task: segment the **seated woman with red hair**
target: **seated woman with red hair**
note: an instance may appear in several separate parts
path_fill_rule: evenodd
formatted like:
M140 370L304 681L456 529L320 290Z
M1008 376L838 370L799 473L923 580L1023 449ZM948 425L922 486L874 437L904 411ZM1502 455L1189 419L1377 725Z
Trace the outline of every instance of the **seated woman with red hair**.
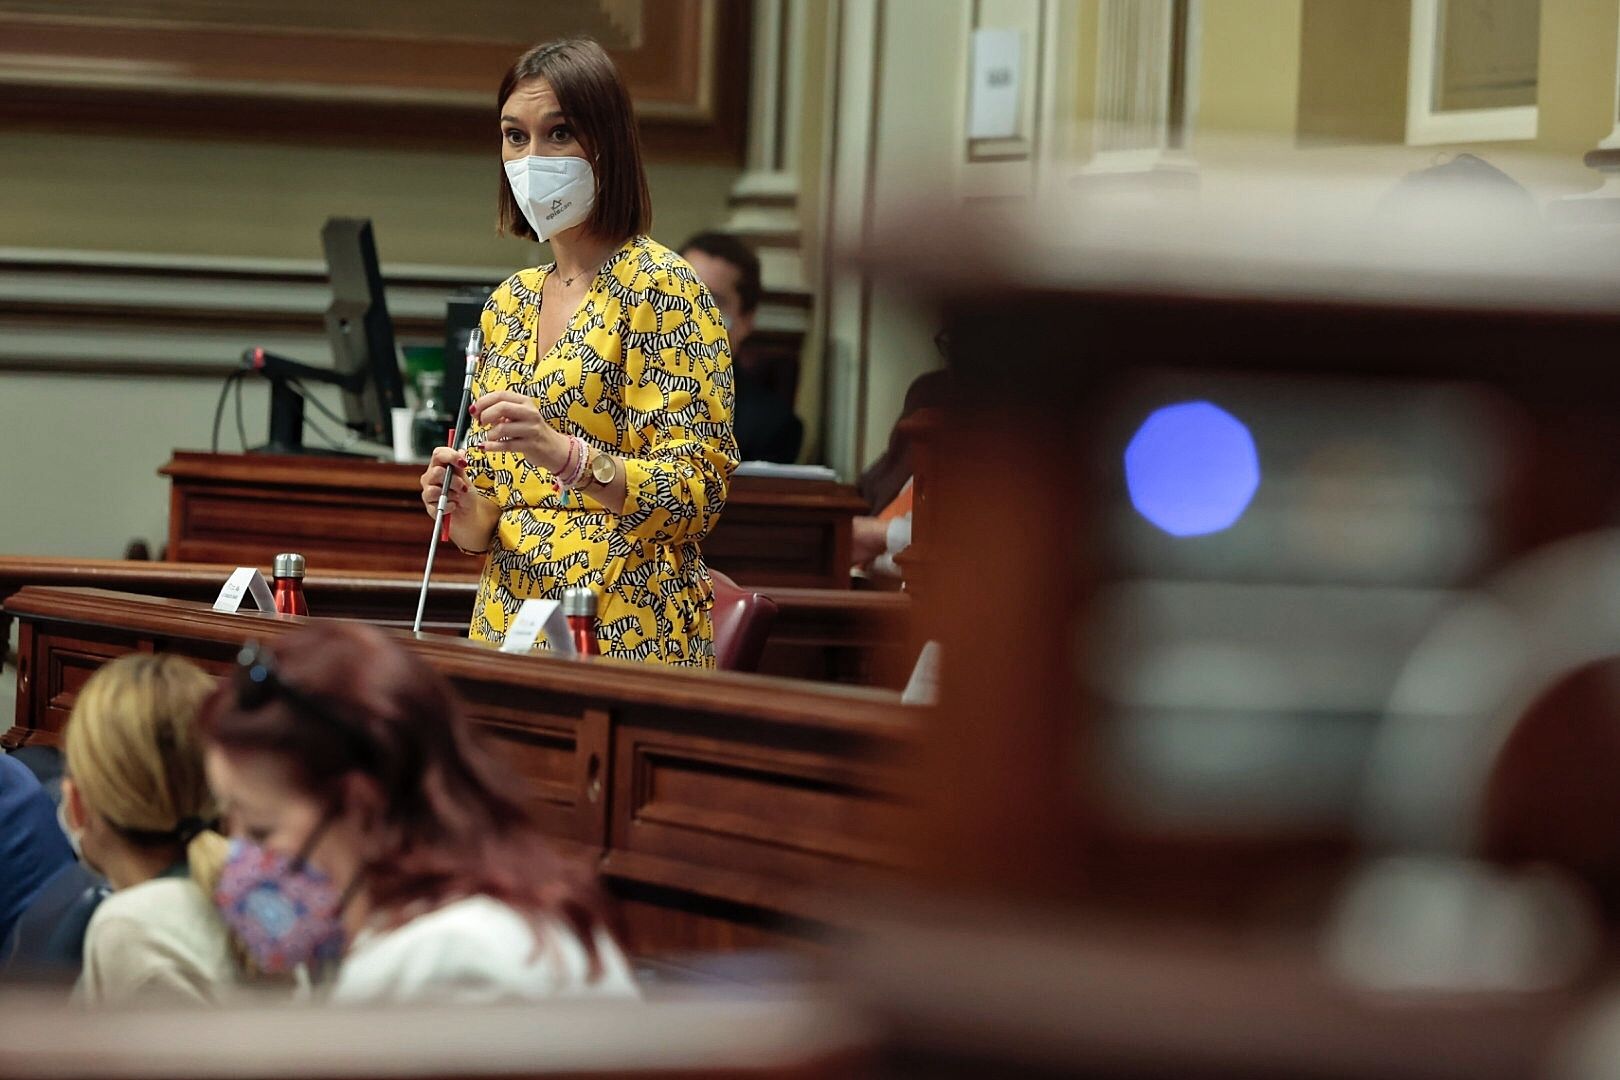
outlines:
M319 975L337 965L329 996L339 1003L423 1001L487 1002L581 995L635 997L636 988L624 955L603 925L601 893L592 874L552 853L524 802L517 781L480 745L447 680L373 629L353 623L329 623L281 637L272 648L249 647L202 711L208 775L235 838L216 897L223 914L259 967L271 973L306 965Z

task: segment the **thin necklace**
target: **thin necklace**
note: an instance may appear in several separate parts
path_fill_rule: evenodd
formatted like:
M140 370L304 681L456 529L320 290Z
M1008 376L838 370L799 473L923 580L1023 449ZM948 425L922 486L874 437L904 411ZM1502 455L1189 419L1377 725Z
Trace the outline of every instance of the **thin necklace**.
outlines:
M578 271L571 277L562 277L560 270L557 270L558 276L562 281L565 287L571 287L574 281L585 275L586 271L582 270ZM605 258L594 268L593 273L599 271L608 259Z

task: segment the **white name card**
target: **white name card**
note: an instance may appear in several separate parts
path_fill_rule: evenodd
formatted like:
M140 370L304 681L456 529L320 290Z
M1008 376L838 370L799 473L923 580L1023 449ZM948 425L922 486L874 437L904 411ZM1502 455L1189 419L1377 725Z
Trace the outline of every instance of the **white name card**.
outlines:
M529 599L523 602L514 618L500 647L501 652L520 654L528 653L543 632L552 651L561 655L573 655L576 651L559 600Z
M251 595L258 609L263 612L275 612L274 599L268 584L260 571L254 567L237 567L224 584L213 606L213 610L233 614L240 610L244 598Z
M938 692L940 647L938 642L930 640L923 647L902 696L902 704L926 706L937 703Z

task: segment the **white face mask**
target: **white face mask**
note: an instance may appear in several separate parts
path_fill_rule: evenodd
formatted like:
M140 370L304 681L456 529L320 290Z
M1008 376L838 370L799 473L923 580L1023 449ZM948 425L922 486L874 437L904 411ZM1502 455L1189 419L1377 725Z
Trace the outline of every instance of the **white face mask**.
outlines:
M544 241L586 220L594 206L595 187L592 166L585 158L530 156L505 162L504 168L518 206L540 240Z

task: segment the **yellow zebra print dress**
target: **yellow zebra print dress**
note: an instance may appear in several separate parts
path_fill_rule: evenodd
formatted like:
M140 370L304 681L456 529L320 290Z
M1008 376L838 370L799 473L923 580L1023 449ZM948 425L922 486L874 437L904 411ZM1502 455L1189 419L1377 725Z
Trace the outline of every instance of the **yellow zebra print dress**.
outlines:
M483 451L486 429L475 425L468 439L469 481L502 507L468 631L474 640L501 642L522 599L559 597L565 588L583 583L597 590L600 643L604 655L676 665L713 667L712 586L698 545L720 516L736 460L731 359L726 331L710 293L683 258L645 236L629 240L605 263L556 345L544 357L536 354L542 284L555 265L519 271L492 293L481 318L486 351L474 383L474 397L507 389L529 396L554 428L622 458L627 490L624 506L602 506L589 496L559 491L553 476L516 453Z

